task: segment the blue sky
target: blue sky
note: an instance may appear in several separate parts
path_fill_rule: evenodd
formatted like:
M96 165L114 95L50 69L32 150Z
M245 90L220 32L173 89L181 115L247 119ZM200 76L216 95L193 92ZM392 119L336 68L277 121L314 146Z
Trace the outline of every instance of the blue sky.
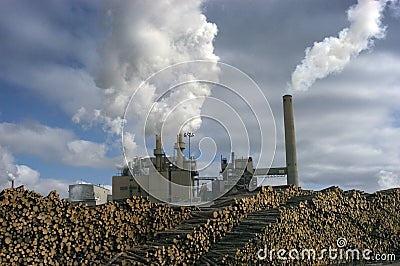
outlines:
M276 136L269 136L266 142L276 144L275 156L272 160L272 166L284 166L284 151L281 96L287 93L293 71L304 60L306 48L330 36L337 37L341 30L351 25L345 12L358 1L309 0L300 2L289 1L256 1L152 2L122 1L110 3L106 1L44 1L34 3L29 1L1 1L0 9L0 188L9 186L6 171L12 172L16 177L16 182L45 194L55 188L62 196L67 196L67 186L81 180L97 184L111 185L111 176L117 172L116 166L123 163L120 124L127 102L137 86L151 74L171 64L198 59L219 60L241 69L257 83L268 100L275 123ZM296 124L300 183L304 188L320 188L332 185L371 191L400 185L399 103L400 99L400 17L398 2L389 1L381 12L380 22L385 36L370 38L370 45L349 61L341 70L316 81L307 91L293 92ZM205 101L195 99L189 109L178 109L170 123L178 126L186 117L223 112L207 98L215 97L232 105L242 117L250 117L247 109L227 96L221 88L194 85L185 89L177 89L174 97L161 99L146 125L158 125L167 111L190 97L207 97ZM124 143L132 155L146 155L146 148L152 148L152 142L146 147L141 143L143 120L163 84L155 81L136 96L130 115L128 141ZM219 154L229 155L230 147L224 134L211 134L217 127L203 118L203 124L196 120L187 127L197 131L199 137L193 144L194 154L199 155L199 138L211 137L218 146L215 164L206 171L207 175L218 171ZM222 74L211 67L197 66L189 69L195 73L194 77L221 78ZM177 80L186 80L191 72L182 67L171 74ZM257 146L260 141L250 134L252 143L251 155L257 160L259 156ZM243 147L232 147L238 155L247 155ZM229 134L234 139L238 133L235 127ZM229 125L229 116L225 116L225 123ZM264 103L255 101L253 107L259 105ZM243 95L250 89L243 87Z

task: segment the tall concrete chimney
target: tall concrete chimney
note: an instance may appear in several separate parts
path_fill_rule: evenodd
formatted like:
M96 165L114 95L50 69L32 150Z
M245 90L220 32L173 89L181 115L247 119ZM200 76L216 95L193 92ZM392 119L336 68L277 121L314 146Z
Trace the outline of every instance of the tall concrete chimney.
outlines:
M162 171L162 158L163 154L162 147L161 137L160 135L156 135L156 148L154 150L154 154L156 158L156 168L158 171Z
M285 142L286 156L287 178L287 185L298 185L298 171L297 166L296 143L295 138L294 119L292 103L292 95L284 95L283 98L284 123L285 133Z

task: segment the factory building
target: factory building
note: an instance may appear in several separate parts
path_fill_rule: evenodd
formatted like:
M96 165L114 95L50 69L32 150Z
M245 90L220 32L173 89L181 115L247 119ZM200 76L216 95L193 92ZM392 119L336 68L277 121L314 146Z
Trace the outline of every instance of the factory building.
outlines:
M93 206L100 205L107 203L109 194L109 190L103 187L92 184L76 184L72 185L69 185L69 200L74 204L81 203L85 203L89 206Z
M252 157L240 158L235 158L235 153L232 151L230 163L229 164L227 158L221 158L221 171L220 173L222 177L224 191L232 190L233 192L244 189L249 189L254 172L253 163ZM217 193L223 192L221 188Z
M250 181L254 175L253 162L252 157L240 158L235 158L233 151L229 163L227 158L221 158L221 169L219 177L199 177L198 174L196 161L192 158L189 160L182 155L186 145L182 140L182 136L180 133L174 146L177 156L173 157L166 157L162 149L162 144L160 136L156 136L156 149L154 149L154 157L148 158L144 158L136 157L123 169L121 175L112 176L112 196L113 200L121 200L129 198L133 196L141 196L148 197L153 202L165 201L178 203L186 200L190 198L192 202L204 202L209 201L229 191L234 192L243 189L249 189ZM212 181L211 190L205 185Z
M156 147L154 150L154 157L146 158L136 157L123 169L121 175L112 177L112 196L113 200L122 200L134 196L145 196L156 202L161 201L178 202L188 198L194 198L194 180L198 178L197 164L193 158L187 159L182 155L185 148L185 144L182 139L182 134L178 134L174 148L176 151L176 156L170 157L166 157L162 147L162 143L161 136L156 135Z
M221 173L223 173L224 187L226 189L231 187L231 191L235 191L243 189L251 190L257 187L257 178L272 176L286 176L286 184L298 186L298 179L297 160L295 136L294 117L292 101L292 95L283 95L283 105L284 123L285 139L286 167L262 168L253 168L253 162L251 157L247 158L236 159L234 153L232 152L230 163L227 163L227 158L221 158ZM221 190L220 186L216 184L217 189ZM236 182L233 188L232 186L232 182Z

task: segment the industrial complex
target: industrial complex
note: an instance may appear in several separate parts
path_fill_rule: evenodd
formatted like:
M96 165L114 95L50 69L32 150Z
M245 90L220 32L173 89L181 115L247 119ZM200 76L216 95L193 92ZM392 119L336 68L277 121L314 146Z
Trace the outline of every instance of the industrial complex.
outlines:
M291 95L284 95L283 101L286 159L286 166L274 168L254 168L252 157L242 158L236 158L233 151L229 159L221 157L221 165L220 172L213 177L200 177L196 161L191 155L189 159L183 155L187 145L183 140L182 133L178 134L174 148L174 156L167 157L163 150L162 139L160 135L156 135L156 144L153 153L155 157L136 157L125 166L119 174L112 177L112 195L108 195L109 191L105 188L89 184L75 184L69 186L69 200L73 202L84 202L90 205L99 205L111 200L118 201L137 196L147 197L154 202L166 202L178 205L199 205L210 202L218 197L227 193L234 193L241 190L251 190L256 189L258 177L273 176L287 176L286 185L298 185L298 178L296 146L293 107Z
M167 202L179 204L184 204L189 198L190 204L198 204L211 201L220 195L230 192L232 193L241 190L251 190L257 187L257 177L271 175L282 175L287 177L287 184L298 185L298 178L296 148L292 99L292 95L284 95L283 100L286 156L286 166L277 168L253 168L253 157L243 158L235 158L235 154L232 152L229 163L227 158L221 158L221 169L219 174L214 177L199 177L196 160L191 157L187 158L183 155L186 145L182 137L182 132L177 136L177 140L174 147L176 156L170 157L166 157L162 147L162 140L160 135L156 135L156 145L154 151L154 157L146 158L137 157L130 161L120 174L112 177L112 200L121 200L129 198L133 196L145 196L155 202ZM204 184L207 182L211 183L211 190Z
M298 185L298 178L296 146L293 107L291 95L284 95L283 101L286 159L286 166L275 168L254 168L252 157L242 158L236 158L233 151L229 159L221 157L221 170L215 177L200 177L197 168L197 162L193 157L187 158L183 155L187 144L183 140L182 133L178 134L174 149L174 156L166 157L163 149L161 135L156 135L156 145L153 153L155 157L136 157L125 166L119 174L112 177L112 195L108 195L109 191L105 188L89 184L75 184L69 186L69 200L73 202L84 202L91 206L103 204L111 200L117 201L127 199L133 196L142 196L147 197L154 202L167 202L176 204L193 205L209 202L226 193L232 193L242 190L251 190L257 187L257 178L268 176L286 176L288 185Z

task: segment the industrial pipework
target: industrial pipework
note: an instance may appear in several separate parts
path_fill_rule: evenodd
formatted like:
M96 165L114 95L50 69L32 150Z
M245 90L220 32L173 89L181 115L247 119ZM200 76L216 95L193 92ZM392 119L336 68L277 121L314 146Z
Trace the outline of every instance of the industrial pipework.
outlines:
M287 185L294 185L298 186L298 171L297 166L296 143L295 138L294 119L292 103L292 95L284 95L283 98L284 123L285 133L285 142L286 156L287 178Z

